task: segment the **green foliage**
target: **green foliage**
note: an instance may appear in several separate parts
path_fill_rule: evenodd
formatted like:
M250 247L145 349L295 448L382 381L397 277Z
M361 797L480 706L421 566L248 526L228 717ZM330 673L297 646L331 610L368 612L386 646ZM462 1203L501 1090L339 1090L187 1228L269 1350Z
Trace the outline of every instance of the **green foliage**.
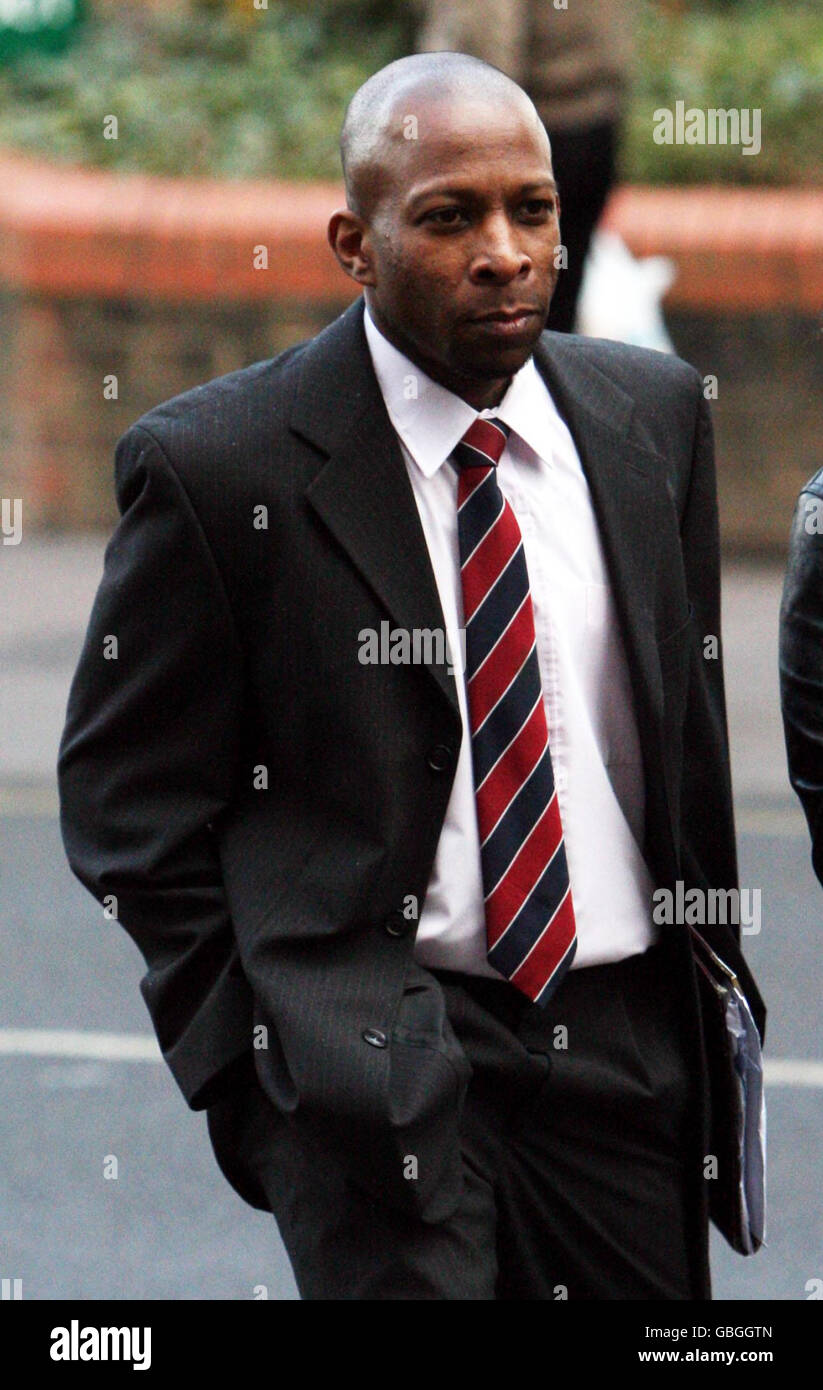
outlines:
M818 3L789 5L771 0L746 0L745 4L688 5L677 14L660 13L659 6L646 2L640 11L639 48L641 57L625 132L622 172L633 181L653 183L703 182L800 183L823 185L823 24ZM688 108L761 108L761 150L756 156L743 156L738 148L727 146L656 145L651 137L655 108L674 109L676 100L683 100Z
M124 8L117 20L91 20L64 54L25 52L0 70L0 141L61 160L164 174L312 179L339 177L337 138L345 102L362 80L385 63L414 49L414 26L421 0L269 0L269 9L254 11L250 0L199 0L188 14L150 15L138 6ZM638 6L638 53L623 156L623 176L636 181L823 182L823 29L816 3L789 5L772 0L657 5L646 0ZM659 146L652 139L654 109L673 106L679 98L689 106L762 108L762 151L746 158L735 147ZM104 139L102 120L110 114L118 117L118 139Z
M223 177L338 178L337 138L342 112L350 95L372 72L408 48L408 36L398 4L298 3L273 0L267 12L239 6L200 5L192 14L151 16L135 7L113 22L90 21L73 47L62 56L25 53L0 74L0 142L65 160L162 174L215 175ZM118 139L103 138L103 117L114 114L118 119Z

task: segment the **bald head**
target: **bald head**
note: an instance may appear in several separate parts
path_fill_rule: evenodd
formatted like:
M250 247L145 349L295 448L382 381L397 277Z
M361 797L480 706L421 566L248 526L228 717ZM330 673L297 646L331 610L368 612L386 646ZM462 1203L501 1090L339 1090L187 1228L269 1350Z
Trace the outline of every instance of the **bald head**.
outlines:
M368 221L392 183L392 174L410 140L426 139L426 111L445 102L461 101L475 105L508 103L533 122L548 150L548 140L537 112L527 94L500 69L467 54L452 52L433 52L406 56L379 70L355 92L347 108L340 136L340 154L349 209Z

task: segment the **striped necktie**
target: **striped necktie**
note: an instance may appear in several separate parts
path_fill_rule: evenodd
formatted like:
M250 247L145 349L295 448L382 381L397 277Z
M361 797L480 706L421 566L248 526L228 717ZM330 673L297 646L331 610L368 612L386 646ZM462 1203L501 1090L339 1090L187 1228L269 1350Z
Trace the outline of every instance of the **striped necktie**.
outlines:
M535 1002L546 1004L571 963L576 949L575 923L562 827L551 762L525 553L517 520L497 481L496 467L506 443L508 428L500 420L476 419L450 456L459 469L458 529L466 643L466 673L489 964Z

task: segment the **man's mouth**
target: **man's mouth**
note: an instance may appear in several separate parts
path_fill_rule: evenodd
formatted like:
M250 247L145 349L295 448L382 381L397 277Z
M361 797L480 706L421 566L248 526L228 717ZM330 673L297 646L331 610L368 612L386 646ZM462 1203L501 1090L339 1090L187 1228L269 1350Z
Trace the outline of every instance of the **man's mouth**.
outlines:
M533 322L539 315L535 308L528 306L518 306L510 309L502 309L473 317L471 322L480 326L486 331L496 336L515 337L533 328Z

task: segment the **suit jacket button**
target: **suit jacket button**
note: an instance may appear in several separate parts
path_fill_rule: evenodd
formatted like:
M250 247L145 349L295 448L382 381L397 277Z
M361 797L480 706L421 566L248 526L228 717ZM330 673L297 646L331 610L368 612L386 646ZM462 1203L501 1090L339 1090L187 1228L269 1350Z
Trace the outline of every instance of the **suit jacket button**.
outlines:
M363 1040L372 1046L379 1048L385 1048L387 1045L387 1037L385 1033L378 1029L370 1027L364 1030L362 1034Z
M452 766L453 760L453 751L449 746L442 744L438 744L429 750L427 757L427 762L430 769L436 772L442 772L447 770Z
M402 937L406 935L416 926L414 921L407 920L403 913L399 908L389 913L384 920L383 926L386 933L393 937Z

